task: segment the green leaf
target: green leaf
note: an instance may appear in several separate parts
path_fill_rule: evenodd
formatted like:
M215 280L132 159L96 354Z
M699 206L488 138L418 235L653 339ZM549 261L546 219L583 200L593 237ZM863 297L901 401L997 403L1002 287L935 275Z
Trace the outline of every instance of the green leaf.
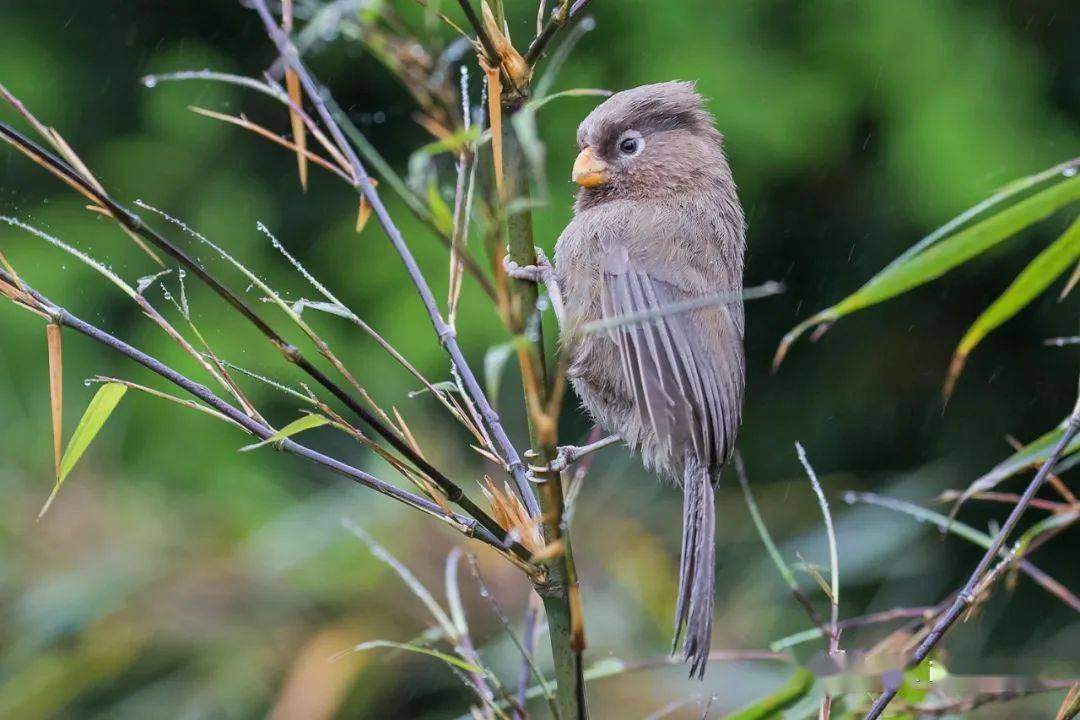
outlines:
M910 705L924 701L934 689L933 684L944 681L948 676L948 672L944 665L928 657L917 666L905 672L903 682L898 692L898 696Z
M452 231L453 218L452 211L440 194L437 184L433 176L427 184L427 199L434 223L439 230L448 235Z
M939 277L949 270L974 257L1080 197L1080 176L1073 176L1042 191L997 214L975 224L942 241L904 263L874 277L858 292L833 307L832 314L839 317L880 302Z
M779 712L789 707L809 693L814 684L814 674L805 668L796 668L793 675L780 689L763 699L733 713L723 716L723 720L763 720L776 717Z
M483 668L466 662L457 657L432 649L410 644L384 640L374 640L362 643L344 652L337 655L332 659L337 659L351 652L360 652L375 648L391 648L425 655L439 659L448 664L468 672L487 675L487 671Z
M774 359L774 369L782 361L791 344L810 327L829 324L849 314L881 302L933 280L1080 198L1080 175L1058 172L1055 183L1004 209L941 239L931 245L926 242L941 236L940 231L929 236L873 277L860 289L840 302L815 314L787 333L781 342ZM1012 190L1002 193L1002 197L1011 197ZM950 223L949 226L957 227L960 223ZM1037 176L1045 180L1045 172ZM1022 181L1019 187L1028 187Z
M247 452L271 444L279 442L301 432L328 424L330 420L323 415L315 414L308 414L293 421L263 441L242 447L239 452Z
M799 586L792 571L780 553L766 525L751 491L745 472L741 456L737 451L734 458L736 466L738 478L751 518L768 554L787 585L794 592L799 592Z
M1044 518L1027 529L1014 544L1014 551L1017 557L1022 557L1027 551L1032 542L1045 533L1071 525L1080 518L1080 511L1072 511L1068 512L1056 513Z
M76 464L109 417L127 390L127 386L117 383L106 383L98 389L81 418L62 456L54 488L39 514L39 518L45 514L56 496L60 488Z
M986 335L1011 318L1044 291L1056 278L1067 270L1080 256L1080 217L1078 217L1058 239L1046 248L1027 265L999 298L983 312L962 338L955 352L943 392L945 398L949 396L969 354Z
M973 482L960 498L962 502L975 494L993 489L1002 481L1025 470L1039 466L1049 458L1053 449L1060 440L1065 430L1066 419L1058 426L1020 449ZM1080 435L1067 445L1062 455L1063 459L1080 450Z

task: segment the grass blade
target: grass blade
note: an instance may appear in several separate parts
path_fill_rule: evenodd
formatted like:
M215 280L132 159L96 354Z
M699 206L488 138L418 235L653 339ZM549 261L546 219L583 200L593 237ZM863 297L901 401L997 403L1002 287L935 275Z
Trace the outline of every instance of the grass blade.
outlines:
M51 505L64 481L107 420L127 390L127 386L117 383L106 383L96 392L79 422L61 459L54 488L39 514L39 518L45 514Z
M240 448L239 452L247 452L261 447L279 442L301 432L322 426L331 422L323 415L311 413L291 422L264 440Z
M62 375L61 325L49 322L46 326L49 368L50 398L55 475L59 478L63 451L62 394L63 390Z
M421 654L436 658L452 666L468 672L486 676L487 672L484 668L468 663L457 657L432 649L416 645L385 640L374 640L361 643L352 648L334 656L331 660L337 660L349 653L360 652L375 648L388 648Z
M799 587L793 572L783 558L769 532L750 489L741 455L737 451L734 458L736 466L738 478L751 518L764 545L771 559L786 583L793 592L800 592Z
M804 447L799 443L795 443L798 457L805 470L810 481L822 512L826 529L829 549L830 563L830 590L829 595L831 611L831 651L836 651L839 638L838 631L838 608L840 591L838 552L836 536L829 507L822 488L812 467L809 462Z
M773 368L778 367L793 342L811 327L831 323L849 314L884 301L933 280L1056 211L1080 198L1080 175L1061 173L1058 181L1005 209L940 240L918 253L907 253L873 277L860 289L840 302L815 314L795 327L784 336L775 354Z
M1059 276L1080 257L1080 217L1078 217L1061 236L1038 255L1025 267L1000 297L983 312L962 338L954 354L943 390L943 398L947 401L970 353L985 336L1011 318L1039 295Z

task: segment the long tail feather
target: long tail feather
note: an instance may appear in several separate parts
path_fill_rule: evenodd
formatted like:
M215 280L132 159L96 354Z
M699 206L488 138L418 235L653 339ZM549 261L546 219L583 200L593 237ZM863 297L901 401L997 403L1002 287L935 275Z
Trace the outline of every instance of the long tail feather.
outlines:
M675 633L673 644L677 645L681 636L685 633L683 648L684 659L690 662L690 678L702 679L708 659L712 630L714 602L715 562L715 516L714 491L710 471L695 460L687 464L683 487L684 493L683 529L679 587L675 621Z

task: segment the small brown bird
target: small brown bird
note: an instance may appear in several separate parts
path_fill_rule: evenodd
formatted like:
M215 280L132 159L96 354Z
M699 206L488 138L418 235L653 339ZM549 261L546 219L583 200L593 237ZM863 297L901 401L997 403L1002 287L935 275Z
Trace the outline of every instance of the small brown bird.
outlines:
M666 82L618 92L596 108L578 127L579 153L571 177L580 186L574 216L557 241L553 274L550 268L513 268L515 275L545 281L562 301L561 337L571 358L568 374L580 399L599 425L640 453L646 466L680 484L684 492L683 531L674 645L685 632L683 651L693 677L702 678L709 650L714 602L714 486L732 451L741 413L744 384L742 276L744 259L744 217L719 133L691 82ZM563 463L577 459L583 448L569 448L560 454ZM597 321L605 322L601 330L585 327Z

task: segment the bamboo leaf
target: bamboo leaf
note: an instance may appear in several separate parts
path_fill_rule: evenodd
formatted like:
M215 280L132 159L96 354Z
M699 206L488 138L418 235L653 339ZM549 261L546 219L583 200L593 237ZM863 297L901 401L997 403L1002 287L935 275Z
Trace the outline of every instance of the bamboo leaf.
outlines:
M302 190L306 192L307 186L306 133L303 119L297 110L290 106L289 112L291 128L294 142L296 146L299 177ZM288 97L297 108L302 106L303 96L299 79L294 70L288 67L285 71L285 81ZM293 0L282 0L281 6L282 18L282 31L288 35L292 33L294 21L293 6Z
M986 335L1011 318L1039 295L1080 256L1080 217L1078 217L1060 237L1040 253L1027 265L999 298L983 312L963 337L954 354L943 391L944 399L948 399L971 351Z
M982 476L975 480L963 494L958 502L962 502L977 493L991 490L1004 480L1020 472L1040 465L1048 459L1053 449L1064 433L1065 421L1059 426L1026 445L1004 460ZM1080 450L1080 436L1069 443L1062 454L1062 460Z
M245 432L249 431L231 418L210 407L194 401L182 398L130 381L110 377L98 376L93 378L93 382L114 383L121 384L127 387L161 399L167 400L183 407L201 412L222 421L230 424Z
M908 515L920 522L932 523L944 532L954 534L988 550L994 541L991 536L959 521L915 504L899 499L869 493L849 491L844 494L844 501L849 504L861 503L877 506ZM1075 610L1080 609L1080 599L1073 595L1070 590L1044 572L1020 559L1020 569L1044 589ZM1002 558L1009 558L1009 551L1002 546L997 555ZM1045 525L1038 532L1047 529Z
M61 326L56 323L48 323L46 328L48 351L51 413L54 459L54 471L59 478L63 451L62 396L63 387L62 378L62 361Z
M773 363L774 369L781 363L792 343L811 327L830 324L851 313L879 303L933 280L1080 198L1080 174L1060 172L1055 183L1006 208L939 240L940 232L933 233L915 246L920 251L914 253L910 250L869 280L863 287L840 302L815 314L788 332L779 345ZM932 238L937 241L931 246L927 242Z
M1027 551L1032 542L1043 534L1075 523L1080 516L1080 511L1074 511L1053 514L1041 520L1025 530L1014 544L1015 553L1017 557L1022 557Z
M45 514L51 505L64 481L107 420L127 390L127 386L117 383L107 383L96 392L79 422L61 459L54 488L39 514L39 518Z
M291 422L264 440L240 448L239 452L247 452L271 444L279 442L301 432L328 424L330 420L323 415L311 413L303 416Z
M111 414L127 390L126 386L116 383L107 383L100 388L92 399L79 422L61 459L58 483L63 482Z
M307 180L306 133L303 119L295 109L290 108L289 113L293 140L297 149L296 154L297 158L299 178L302 189L306 192L307 186ZM302 101L302 95L299 79L293 70L287 69L285 73L285 77L287 92L292 102L299 107Z

